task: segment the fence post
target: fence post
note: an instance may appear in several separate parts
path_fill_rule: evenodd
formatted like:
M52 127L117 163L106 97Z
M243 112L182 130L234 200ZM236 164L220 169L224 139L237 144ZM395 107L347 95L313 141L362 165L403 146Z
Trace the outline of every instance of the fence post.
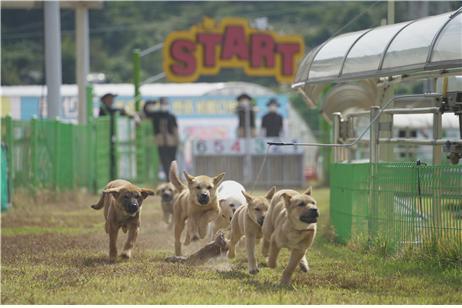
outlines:
M441 181L441 177L439 165L441 164L442 149L441 145L434 144L433 149L432 162L433 166L432 170L433 174L432 205L432 213L435 230L434 234L435 234L437 240L441 237L441 187L442 189ZM433 140L442 139L442 114L438 112L433 114Z
M60 155L59 151L60 137L59 123L56 119L52 121L52 123L55 133L54 147L55 157L55 163L51 165L54 165L54 181L53 185L55 190L59 190L59 183L60 161Z
M141 96L140 92L141 80L141 52L138 48L133 51L133 75L135 106L135 111L138 112L140 111Z
M32 171L30 176L31 176L30 180L32 184L32 188L34 192L37 186L38 164L38 129L37 127L38 121L35 117L31 121L31 159Z
M375 184L375 176L377 171L378 155L379 124L379 118L371 125L370 132L370 167L369 190L369 200L368 223L368 229L369 241L376 237L377 233L377 218L378 213L377 194ZM378 106L372 106L370 109L370 122L372 122L378 114L380 109Z
M6 127L6 136L7 150L7 154L8 172L9 170L8 179L9 184L8 182L10 200L12 200L12 198L14 191L14 184L13 186L15 174L14 171L14 159L13 155L14 151L13 149L14 145L14 128L13 121L11 116L7 116L5 117Z
M86 118L87 120L87 125L91 123L94 117L93 114L93 86L92 84L88 84L86 88L86 100L87 106L86 110L87 114Z

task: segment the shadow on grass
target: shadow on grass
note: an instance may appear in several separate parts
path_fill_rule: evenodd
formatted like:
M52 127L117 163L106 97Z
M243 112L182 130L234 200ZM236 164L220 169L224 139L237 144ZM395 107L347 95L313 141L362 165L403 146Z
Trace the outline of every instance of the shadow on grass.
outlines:
M255 280L256 276L249 274L236 270L220 272L217 274L223 279L227 279L238 280L247 284L254 287L257 292L265 293L279 291L290 291L295 290L293 286L282 285L277 281L267 281L269 280L260 281L256 279Z
M110 263L108 258L109 257L105 256L100 255L102 256L94 256L84 257L83 259L79 258L78 261L80 263L84 266L87 267L96 267L104 265L109 265L113 263Z

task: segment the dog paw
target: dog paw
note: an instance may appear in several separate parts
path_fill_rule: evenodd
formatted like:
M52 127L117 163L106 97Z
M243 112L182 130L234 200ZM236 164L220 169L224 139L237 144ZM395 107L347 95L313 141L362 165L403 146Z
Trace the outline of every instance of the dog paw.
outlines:
M256 275L259 271L259 269L257 268L255 269L249 270L249 273L253 275Z

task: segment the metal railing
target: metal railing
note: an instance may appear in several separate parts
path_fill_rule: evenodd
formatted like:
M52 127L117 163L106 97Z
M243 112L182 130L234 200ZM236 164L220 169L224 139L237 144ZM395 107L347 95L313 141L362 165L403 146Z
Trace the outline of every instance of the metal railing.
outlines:
M57 120L35 119L28 121L14 120L10 117L2 118L2 143L6 143L9 178L12 188L25 188L34 190L45 188L61 191L84 187L94 192L103 187L110 179L110 121L108 116L96 118L86 125L78 124L63 123ZM126 121L133 131L123 136L116 136L115 148L116 166L116 176L138 182L157 182L157 149L154 143L151 122L142 122L137 125L135 134L135 126L132 119L123 118L120 122ZM116 116L115 122L117 126L120 118Z

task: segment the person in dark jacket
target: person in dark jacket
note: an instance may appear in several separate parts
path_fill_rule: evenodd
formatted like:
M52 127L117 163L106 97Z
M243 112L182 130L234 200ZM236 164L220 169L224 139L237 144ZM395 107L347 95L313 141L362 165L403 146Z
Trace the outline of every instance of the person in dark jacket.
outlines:
M246 110L249 114L249 122L248 124L250 128L249 137L256 137L255 118L256 111L252 99L252 97L245 93L239 95L236 99L238 103L236 110L238 117L239 122L238 123L238 138L246 138Z
M176 159L176 155L179 143L179 138L177 120L176 116L168 111L168 99L162 96L159 100L159 108L157 108L157 102L153 101L147 101L143 109L146 116L152 119L153 131L158 150L159 156L166 179L168 181L169 168L172 161Z
M271 98L267 103L268 111L262 118L261 127L264 132L264 137L277 137L281 136L282 131L283 127L283 118L278 112L278 108L281 106L275 98Z
M110 176L111 180L115 179L116 175L115 149L115 135L114 137L115 131L114 127L115 125L114 120L114 116L117 112L121 115L126 116L128 115L124 109L114 107L114 99L117 95L110 93L105 93L100 99L101 102L99 112L99 116L110 116Z
M118 95L110 93L105 93L100 99L101 102L99 112L99 116L104 116L108 115L112 116L116 113L114 112L119 112L121 116L122 115L127 115L126 111L125 110L121 108L117 108L113 107L114 103L114 98Z

